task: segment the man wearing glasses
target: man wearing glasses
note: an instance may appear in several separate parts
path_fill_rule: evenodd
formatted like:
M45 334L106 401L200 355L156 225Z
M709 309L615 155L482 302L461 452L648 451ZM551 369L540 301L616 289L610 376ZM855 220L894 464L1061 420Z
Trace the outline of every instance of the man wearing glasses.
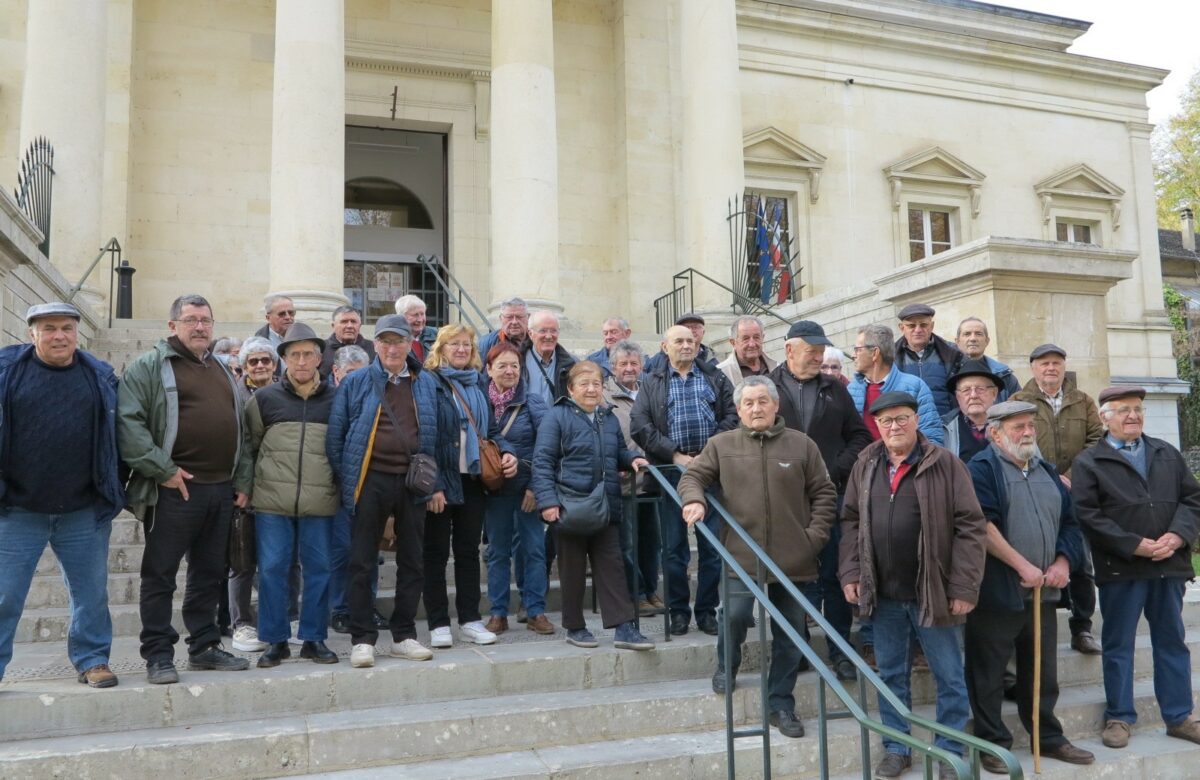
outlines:
M908 393L890 392L880 395L868 410L883 438L863 449L851 472L844 502L839 574L847 602L858 605L860 618L873 623L875 655L881 679L906 706L911 706L911 640L915 633L937 685L936 721L962 731L970 714L963 667L962 636L966 616L978 601L986 553L986 525L967 469L960 460L918 431L918 400ZM908 747L884 737L886 754L875 770L878 777L898 777L912 765ZM881 697L880 709L883 724L908 734L910 725ZM961 755L962 745L939 736L935 745ZM940 766L941 778L956 776L951 766Z
M1155 693L1167 735L1200 744L1200 723L1193 716L1191 663L1182 616L1182 601L1186 582L1196 576L1190 558L1196 546L1200 516L1200 488L1179 451L1166 442L1143 434L1145 389L1134 386L1113 386L1101 391L1099 415L1107 434L1074 460L1071 492L1079 522L1094 551L1102 622L1101 637L1106 703L1102 741L1108 748L1126 748L1136 716L1133 687L1136 628L1143 613L1149 625L1153 659Z
M295 319L296 309L293 300L285 296L276 294L268 294L264 300L264 311L266 323L256 331L254 335L268 340L273 348L278 348ZM282 363L277 362L274 373L275 378L279 378L282 368Z
M234 492L234 483L249 484L252 462L242 457L242 403L235 379L227 367L209 354L214 324L210 303L199 295L183 295L172 303L168 325L171 336L130 364L119 387L117 431L120 454L133 473L127 491L128 504L146 525L146 543L142 561L140 599L142 657L146 660L148 681L157 684L178 682L173 656L178 634L172 626L172 602L180 563L186 554L189 564L182 616L189 634L189 670L244 670L249 663L222 650L216 614L226 571L226 557L233 507L246 505L246 494Z
M873 439L879 441L881 433L868 411L872 405L882 394L894 392L907 393L917 400L919 408L918 426L921 433L935 443L943 443L944 431L933 396L928 386L918 377L902 372L895 364L896 354L891 327L879 324L860 327L853 352L855 373L847 388Z
M983 360L968 359L963 362L960 370L947 381L947 388L956 400L956 408L942 417L945 433L944 446L966 463L978 453L988 448L987 424L989 408L997 403L998 395L1003 389L1003 382Z

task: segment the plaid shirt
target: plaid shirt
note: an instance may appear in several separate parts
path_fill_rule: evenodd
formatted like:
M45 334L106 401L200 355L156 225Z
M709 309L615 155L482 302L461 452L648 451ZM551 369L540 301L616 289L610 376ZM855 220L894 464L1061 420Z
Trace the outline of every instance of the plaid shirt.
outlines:
M694 366L685 378L672 368L668 368L668 394L667 403L668 435L681 453L694 454L700 451L717 429L717 420L714 408L717 400L713 389L701 371Z
M1061 411L1065 396L1064 389L1061 385L1056 394L1052 395L1046 393L1042 391L1043 398L1047 401L1051 408L1054 416L1057 417Z

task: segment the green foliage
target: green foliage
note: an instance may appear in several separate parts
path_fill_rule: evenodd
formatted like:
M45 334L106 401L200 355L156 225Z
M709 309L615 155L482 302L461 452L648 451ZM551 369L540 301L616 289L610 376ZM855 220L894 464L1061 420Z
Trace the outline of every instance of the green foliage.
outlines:
M1158 225L1163 228L1176 229L1180 228L1179 209L1187 205L1200 211L1200 69L1190 79L1181 98L1180 111L1155 130L1153 141L1153 157L1156 189Z
M1168 284L1163 284L1164 302L1173 331L1172 340L1179 378L1191 385L1191 392L1180 400L1179 407L1183 447L1200 446L1200 391L1200 373L1193 360L1198 345L1194 327L1196 323L1190 323L1185 299L1178 290Z

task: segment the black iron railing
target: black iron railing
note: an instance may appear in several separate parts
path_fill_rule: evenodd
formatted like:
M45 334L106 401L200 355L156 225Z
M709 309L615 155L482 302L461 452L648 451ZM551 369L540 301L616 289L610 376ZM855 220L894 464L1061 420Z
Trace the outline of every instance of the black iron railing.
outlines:
M672 276L673 289L668 293L654 300L657 333L665 333L667 328L671 327L681 315L694 310L695 304L695 288L698 281L713 286L725 292L729 297L731 309L738 314L756 314L770 317L785 325L790 325L791 321L781 316L769 306L738 292L731 287L696 269L690 267Z
M52 196L54 149L47 139L39 136L32 141L22 160L18 174L18 182L15 192L16 203L43 234L43 240L39 247L43 255L49 257Z
M77 284L73 285L67 293L66 302L70 303L83 287L86 281L106 253L110 255L110 285L108 299L108 327L112 327L114 305L117 301L118 296L114 295L114 288L117 283L117 277L121 278L122 291L119 315L127 318L131 316L132 302L131 276L134 271L122 258L122 247L114 236L102 247Z
M487 333L494 330L485 314L459 281L453 275L445 263L436 255L427 256L422 254L416 258L422 267L436 282L449 304L454 306L459 311L459 319L470 325L480 334Z

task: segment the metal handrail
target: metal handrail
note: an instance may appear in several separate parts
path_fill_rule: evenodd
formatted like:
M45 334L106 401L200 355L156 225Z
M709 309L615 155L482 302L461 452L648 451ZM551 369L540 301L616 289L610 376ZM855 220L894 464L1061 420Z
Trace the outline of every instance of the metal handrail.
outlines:
M117 268L121 262L122 249L116 237L112 237L99 251L97 255L85 271L79 282L71 287L66 295L65 302L69 304L83 287L86 281L105 254L110 254L110 287L108 299L109 311L108 326L112 328L114 297L114 279Z
M427 256L423 254L418 254L417 259L422 266L436 281L446 295L448 301L458 308L460 317L464 319L481 334L495 330L491 325L486 315L479 307L463 285L456 279L447 266L437 255ZM475 322L470 313L463 305L464 299L478 318L479 322ZM456 295L450 284L458 290Z
M679 314L680 302L686 303L686 308L690 310L694 304L694 295L695 277L700 277L732 295L731 306L740 307L745 312L752 312L770 316L787 326L792 325L791 321L781 316L770 307L757 300L748 297L694 267L689 267L673 275L672 279L674 286L672 290L653 301L656 312L656 325L660 333L673 324ZM670 302L673 315L664 319L662 309Z
M960 780L979 777L979 753L988 753L998 758L1005 764L1010 780L1022 780L1024 771L1012 753L994 744L943 725L910 711L801 592L782 569L775 563L714 496L707 495L707 502L755 556L759 577L752 578L711 530L702 522L695 525L696 532L703 536L759 603L760 646L765 647L764 611L770 616L776 629L781 630L798 648L818 675L818 722L821 778L829 777L827 720L851 717L860 725L864 780L871 777L869 731L897 741L922 755L926 779L932 777L933 761L941 761L953 767ZM827 642L832 642L854 666L858 674L859 699L855 700L809 644L768 597L762 575L764 567L825 634ZM866 691L868 683L906 722L965 745L968 751L969 765L962 757L887 726L867 714ZM733 730L731 696L733 684L730 649L727 645L725 654L726 696L727 769L730 780L734 778L734 737L758 735L758 730L744 734ZM670 499L682 508L682 499L660 469L678 466L647 466L646 470L658 483L664 499ZM766 708L766 662L764 658L760 672L763 695L762 732L769 732ZM846 712L828 714L825 699L827 687L846 708ZM769 739L764 735L764 777L770 778ZM722 609L723 637L727 644L730 640L728 609ZM722 576L722 589L727 578Z

